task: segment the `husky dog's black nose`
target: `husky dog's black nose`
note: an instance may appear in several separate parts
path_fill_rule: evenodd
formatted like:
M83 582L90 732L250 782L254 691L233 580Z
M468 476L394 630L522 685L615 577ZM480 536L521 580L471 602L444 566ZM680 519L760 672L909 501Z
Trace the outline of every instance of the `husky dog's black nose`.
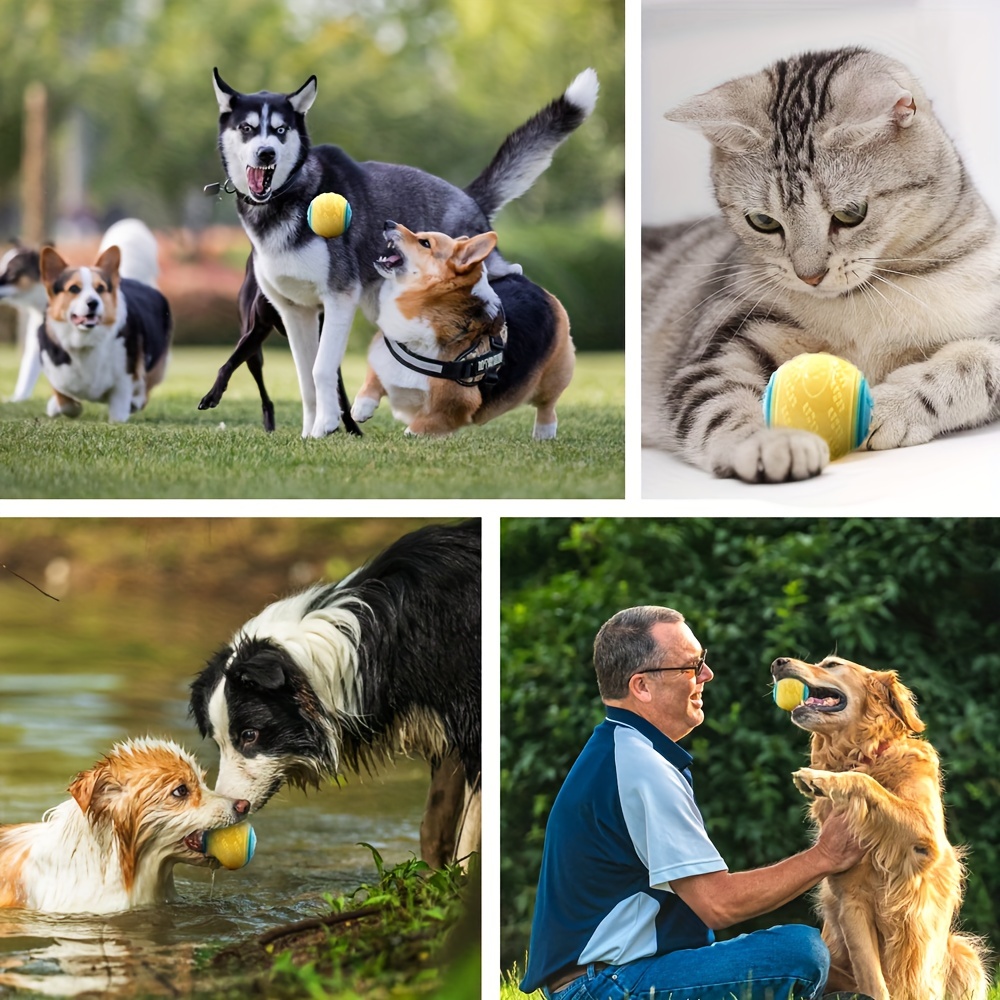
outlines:
M269 165L275 162L276 158L276 153L273 147L263 146L257 150L257 158L259 163L263 165Z

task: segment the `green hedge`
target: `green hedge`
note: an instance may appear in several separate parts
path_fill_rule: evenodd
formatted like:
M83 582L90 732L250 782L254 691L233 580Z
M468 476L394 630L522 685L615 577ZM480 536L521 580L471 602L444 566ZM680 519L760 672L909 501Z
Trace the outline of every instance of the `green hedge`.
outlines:
M704 646L716 676L705 690L706 722L684 741L696 756L696 786L706 825L732 871L765 865L804 847L811 840L802 798L793 788L789 773L804 763L809 741L770 700L769 664L781 654L815 661L833 651L871 666L896 669L916 695L929 737L943 758L949 839L970 846L963 924L999 942L1000 840L994 832L1000 804L1000 697L1000 522L989 519L599 519L511 519L502 523L501 854L503 967L524 959L546 818L563 777L602 714L591 664L592 640L600 624L623 606L663 604L682 610ZM805 899L758 923L812 919Z

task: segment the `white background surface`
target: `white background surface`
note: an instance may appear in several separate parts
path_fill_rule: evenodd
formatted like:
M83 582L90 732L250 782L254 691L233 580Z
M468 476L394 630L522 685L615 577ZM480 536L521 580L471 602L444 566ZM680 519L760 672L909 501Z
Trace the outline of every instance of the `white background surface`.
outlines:
M855 45L876 49L907 64L919 77L940 120L955 141L977 186L996 213L1000 204L1000 3L912 0L894 2L807 0L642 0L641 223L658 224L716 214L709 177L709 143L697 132L664 120L663 114L686 98L798 52ZM1000 425L944 437L927 445L890 452L856 453L830 465L819 478L799 483L756 485L717 479L666 454L647 449L641 451L641 496L649 498L718 502L695 510L684 504L684 513L734 514L851 513L998 513ZM638 316L628 327L638 334Z

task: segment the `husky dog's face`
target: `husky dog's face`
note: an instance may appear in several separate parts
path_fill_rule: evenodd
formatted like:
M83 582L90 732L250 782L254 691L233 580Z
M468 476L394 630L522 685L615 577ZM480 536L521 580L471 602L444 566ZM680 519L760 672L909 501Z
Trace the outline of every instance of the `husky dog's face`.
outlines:
M220 152L225 170L234 187L243 195L257 203L267 202L285 183L300 164L308 146L304 117L316 97L316 79L314 75L297 91L290 94L277 94L264 91L252 94L241 94L227 85L215 69L213 81L220 112L219 135Z
M66 347L83 350L95 343L94 332L114 327L117 319L117 294L119 283L120 250L114 245L101 254L93 267L71 267L52 247L44 247L41 252L40 263L41 278L48 297L48 319L61 325L62 337Z

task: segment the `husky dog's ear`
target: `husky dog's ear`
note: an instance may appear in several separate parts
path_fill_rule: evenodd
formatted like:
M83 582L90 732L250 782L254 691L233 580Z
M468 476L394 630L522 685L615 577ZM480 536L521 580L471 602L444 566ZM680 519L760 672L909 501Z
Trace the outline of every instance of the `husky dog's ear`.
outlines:
M297 91L288 95L289 102L297 113L304 115L312 105L317 94L317 78L313 74Z
M466 271L486 258L495 247L497 243L497 236L495 232L490 231L470 238L466 238L458 243L452 256L452 262L458 272Z
M222 80L217 68L213 68L213 84L220 112L224 114L231 110L232 99L239 94Z
M42 248L40 256L40 274L42 282L50 289L60 274L69 266L54 248L47 246Z

